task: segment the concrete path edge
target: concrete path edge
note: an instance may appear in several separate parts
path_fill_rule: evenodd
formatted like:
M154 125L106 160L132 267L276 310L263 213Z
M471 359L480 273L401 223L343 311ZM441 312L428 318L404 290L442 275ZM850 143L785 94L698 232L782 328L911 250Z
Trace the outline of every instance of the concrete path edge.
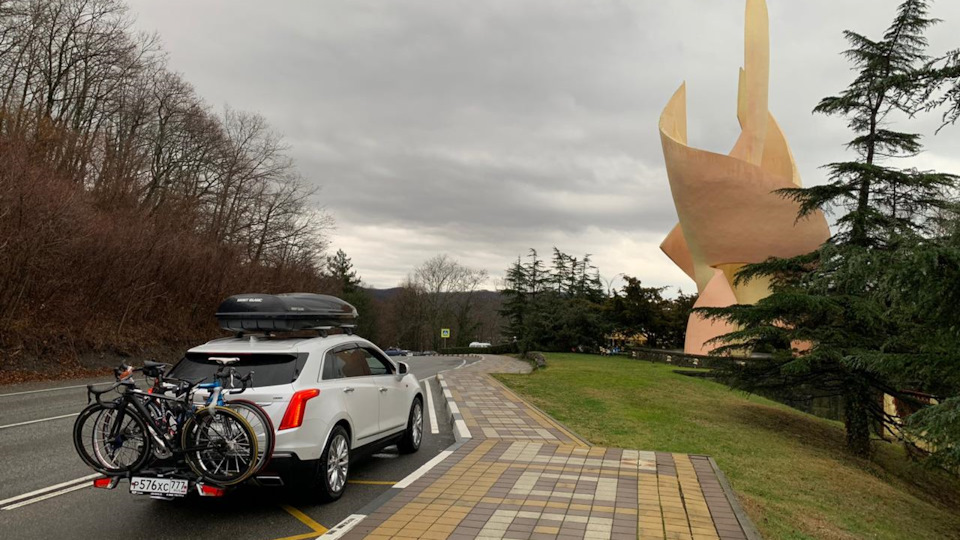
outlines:
M742 529L748 540L762 540L762 536L752 522L739 502L734 491L727 478L716 462L712 457L706 456L713 469L720 483L726 497L732 508L737 519L740 524Z

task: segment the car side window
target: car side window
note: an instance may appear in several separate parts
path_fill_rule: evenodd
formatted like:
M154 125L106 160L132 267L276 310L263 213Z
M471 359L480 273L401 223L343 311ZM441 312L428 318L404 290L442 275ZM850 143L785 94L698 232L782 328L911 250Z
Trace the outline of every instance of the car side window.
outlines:
M335 380L343 377L342 370L344 362L340 356L331 351L326 354L324 360L322 374L322 380Z
M394 373L394 368L392 364L380 354L371 348L363 347L364 348L356 349L363 353L371 375L388 375Z
M366 359L366 354L362 349L356 348L350 348L350 349L335 353L343 363L341 370L342 376L347 378L354 377L370 376L372 374Z
M350 345L328 352L324 363L322 377L323 380L332 380L344 378L367 376L372 374L366 359L366 354L354 345Z

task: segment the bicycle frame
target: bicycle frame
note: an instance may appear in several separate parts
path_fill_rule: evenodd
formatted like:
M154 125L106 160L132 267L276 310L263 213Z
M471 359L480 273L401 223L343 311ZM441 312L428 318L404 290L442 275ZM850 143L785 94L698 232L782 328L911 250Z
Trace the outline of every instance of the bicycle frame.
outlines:
M195 417L197 409L187 396L193 395L194 390L205 385L195 385L181 394L174 396L168 396L158 393L150 393L137 389L132 382L122 382L117 385L128 389L120 395L117 417L113 422L109 434L110 438L117 437L127 411L127 407L132 406L141 416L148 429L150 437L165 451L170 454L179 454L204 449L200 447L192 448L184 448L170 443L167 438L161 435L162 427L158 423L156 416L150 412L145 404L145 400L152 400L174 402L187 406L190 416ZM214 392L218 399L211 400L207 407L212 414L216 407L223 402L218 383L204 383L208 385L216 385ZM95 393L97 402L100 403L100 393ZM132 396L138 396L145 399L136 399Z
M217 371L214 381L206 383L163 377L163 371L153 364L141 368L122 366L115 370L116 383L100 390L87 386L88 402L95 400L97 404L84 410L83 422L92 421L92 452L81 448L83 436L75 423L74 442L83 459L96 470L101 471L93 462L99 462L109 476L132 478L155 460L158 467L153 473L162 477L172 475L185 478L199 487L201 480L228 485L241 482L254 473L262 455L258 453L256 433L240 414L226 407L224 393L242 393L247 387L252 373L238 379L244 386L238 390L233 388L237 375L235 370L224 367ZM106 460L112 460L116 449L126 446L128 441L133 442L138 452L136 460L124 465L110 465ZM153 387L146 391L139 389L133 377L134 372L142 372L153 380ZM195 395L199 389L209 392L202 401ZM184 471L183 459L193 472ZM105 403L102 396L108 393L112 394Z

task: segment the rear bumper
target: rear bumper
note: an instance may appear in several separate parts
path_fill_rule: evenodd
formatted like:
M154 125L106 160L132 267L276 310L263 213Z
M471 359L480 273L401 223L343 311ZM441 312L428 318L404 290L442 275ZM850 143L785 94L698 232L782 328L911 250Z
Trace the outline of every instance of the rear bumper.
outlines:
M277 477L281 478L283 484L290 484L290 480L302 475L311 470L315 465L316 461L304 460L300 459L295 453L289 452L275 452L270 460L263 469L256 474L255 477L259 483L266 485L276 485L272 479Z

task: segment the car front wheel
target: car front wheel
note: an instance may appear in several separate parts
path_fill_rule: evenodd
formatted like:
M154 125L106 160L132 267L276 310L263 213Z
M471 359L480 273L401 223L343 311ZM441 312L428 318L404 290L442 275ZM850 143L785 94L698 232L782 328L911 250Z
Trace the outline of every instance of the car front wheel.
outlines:
M350 458L349 439L346 430L341 426L336 426L332 431L325 449L318 463L316 483L319 493L319 498L323 501L333 501L339 499L343 492L347 482Z
M406 454L416 452L419 448L422 441L423 431L423 411L422 400L419 396L414 399L409 416L407 428L398 444L399 451Z

